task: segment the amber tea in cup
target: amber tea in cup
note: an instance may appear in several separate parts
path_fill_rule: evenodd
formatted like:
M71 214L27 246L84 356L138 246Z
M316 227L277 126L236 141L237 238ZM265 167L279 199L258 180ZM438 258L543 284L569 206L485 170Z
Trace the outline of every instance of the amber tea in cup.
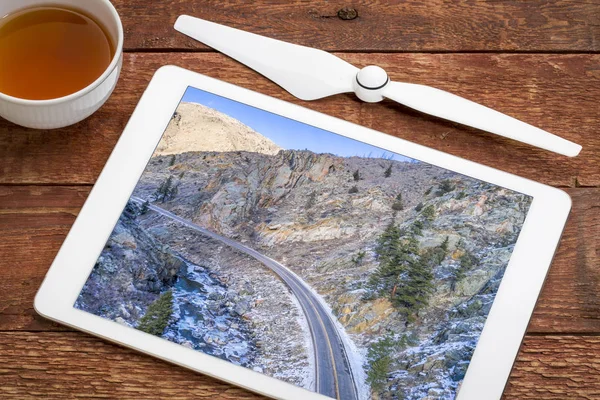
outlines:
M101 25L91 17L77 10L51 6L44 6L22 10L0 18L0 93L27 100L44 100L60 98L77 92L87 87L101 76L111 63L115 53L115 45Z

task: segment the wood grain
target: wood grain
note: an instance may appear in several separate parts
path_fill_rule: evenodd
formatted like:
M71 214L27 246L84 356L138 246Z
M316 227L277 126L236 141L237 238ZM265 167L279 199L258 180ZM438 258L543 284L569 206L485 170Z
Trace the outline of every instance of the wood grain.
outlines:
M573 208L543 289L531 320L528 332L561 332L600 333L600 189L572 189L568 191L573 201Z
M380 1L364 0L342 1L263 0L248 2L229 0L194 1L178 0L153 3L151 8L145 0L113 0L123 19L126 39L125 47L130 51L166 49L188 50L207 49L202 45L176 32L172 27L180 14L189 14L252 32L299 44L335 51L385 52L412 51L577 51L591 52L600 50L600 17L597 3L592 1L544 0L512 1L484 1L404 0ZM351 7L359 15L354 20L344 20L338 17L338 10Z
M360 0L346 1L260 0L249 2L230 0L174 0L151 2L140 0L111 0L120 12L126 30L124 72L114 95L96 115L77 125L56 131L29 131L0 119L0 355L0 399L58 398L187 399L258 399L262 397L66 328L38 317L33 308L33 297L154 71L164 64L174 64L446 152L556 186L566 187L573 200L573 210L505 392L505 399L600 399L600 170L600 5L597 0L497 0L493 1L463 0ZM432 85L485 104L584 145L581 156L570 159L424 115L387 101L379 104L362 104L352 95L341 95L315 102L301 102L247 68L176 32L172 26L179 14L188 14L283 40L337 52L339 56L360 67L371 64L383 66L394 80ZM345 20L337 16L343 8L357 13L357 18Z
M591 400L600 398L600 352L600 336L526 336L515 364L504 394L504 399L534 399L538 400L555 399L586 399Z
M351 95L340 95L314 102L300 102L271 82L222 55L210 53L172 53L166 54L135 53L126 55L123 76L114 95L98 113L75 126L55 131L38 131L21 128L0 120L0 184L89 184L95 181L122 131L139 98L155 70L164 64L175 64L286 100L421 144L555 186L600 186L600 134L598 130L600 115L600 55L494 54L339 54L345 59L359 66L374 63L386 68L393 79L435 86L472 99L582 144L584 148L579 157L567 158L506 139L421 114L389 101L379 104L364 104Z
M34 295L72 224L89 191L88 187L40 187L22 186L12 187L0 186L0 271L4 272L0 284L0 331L17 330L39 331L65 329L38 316L33 309ZM528 333L600 333L600 267L598 263L600 247L600 189L577 188L567 190L573 199L573 209L543 291L532 318Z
M150 399L164 398L173 399L189 399L193 393L193 398L226 400L237 399L257 399L261 397L218 381L183 369L79 333L0 333L0 399L22 399L40 397L62 399L67 398Z
M17 332L0 332L0 396L4 399L26 399L41 395L45 398L61 398L178 399L201 398L224 400L235 399L261 399L261 397L210 378L102 341L78 332L49 332L39 333ZM598 399L600 395L600 381L596 378L600 373L600 337L578 336L527 336L525 340L508 383L503 399Z

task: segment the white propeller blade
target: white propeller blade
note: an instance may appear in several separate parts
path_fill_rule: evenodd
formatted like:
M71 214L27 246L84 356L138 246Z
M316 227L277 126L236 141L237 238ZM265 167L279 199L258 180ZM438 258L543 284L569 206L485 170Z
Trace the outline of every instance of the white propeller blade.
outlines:
M391 82L383 69L375 66L369 66L360 70L343 60L329 53L320 50L276 40L189 16L180 16L175 25L175 29L229 56L255 70L276 83L293 95L303 100L313 100L345 92L353 92L362 100L368 102L377 102L387 98L422 112L499 135L571 157L576 156L581 150L581 146L499 112L447 92L423 85L405 83Z
M280 41L185 15L179 17L175 25L175 29L227 55L253 69L279 85L293 95L303 100L313 100L341 93L353 92L353 82L359 69L335 56L324 51Z
M567 140L492 109L455 95L432 87L416 84L392 82L384 89L383 96L409 107L427 114L456 122L522 142L554 152L571 157L577 156L583 147Z

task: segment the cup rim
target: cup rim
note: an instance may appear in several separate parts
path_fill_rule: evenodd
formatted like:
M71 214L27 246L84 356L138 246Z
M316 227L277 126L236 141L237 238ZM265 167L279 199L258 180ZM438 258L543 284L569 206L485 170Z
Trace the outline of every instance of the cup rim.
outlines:
M39 100L35 100L25 99L8 95L0 92L0 99L17 104L33 106L47 106L67 102L81 97L94 90L105 81L118 65L120 61L123 52L124 38L124 31L122 21L114 5L108 0L98 0L107 5L110 12L117 24L118 38L114 56L111 62L102 75L90 84L77 92L61 97L51 99Z

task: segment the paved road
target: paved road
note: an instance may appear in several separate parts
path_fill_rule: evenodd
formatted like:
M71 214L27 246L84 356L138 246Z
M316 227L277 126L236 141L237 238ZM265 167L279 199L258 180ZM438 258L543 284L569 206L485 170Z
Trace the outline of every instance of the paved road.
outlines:
M315 368L316 392L330 397L343 400L357 400L358 396L350 365L344 345L332 317L302 279L278 262L236 241L207 230L160 207L149 203L149 209L180 223L205 235L222 242L233 248L254 258L272 270L286 283L298 300L306 317L311 334L315 355ZM144 200L137 197L130 197L135 203L142 204Z

